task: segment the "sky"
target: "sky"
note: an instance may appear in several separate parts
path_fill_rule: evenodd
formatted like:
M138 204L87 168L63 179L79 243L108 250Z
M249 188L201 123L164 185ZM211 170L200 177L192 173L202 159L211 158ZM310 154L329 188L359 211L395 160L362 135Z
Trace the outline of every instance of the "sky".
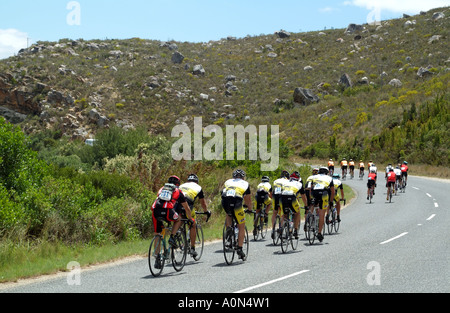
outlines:
M434 8L450 6L450 0L322 0L318 1L284 0L129 0L0 0L0 59L15 55L21 49L39 41L57 41L64 38L89 40L96 39L126 39L136 37L146 39L166 41L173 40L183 42L206 42L231 36L241 38L250 35L272 34L282 29L294 33L346 27L351 23L359 24L401 17L403 13L414 14Z

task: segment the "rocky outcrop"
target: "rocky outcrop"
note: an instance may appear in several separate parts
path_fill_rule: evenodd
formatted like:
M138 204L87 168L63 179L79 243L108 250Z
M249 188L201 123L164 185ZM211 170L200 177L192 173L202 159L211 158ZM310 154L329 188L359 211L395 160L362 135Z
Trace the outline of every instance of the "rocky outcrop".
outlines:
M35 98L39 93L39 89L41 85L34 84L34 86L26 85L17 85L14 79L10 74L6 74L0 73L0 106L6 107L16 112L23 114L33 114L35 115L40 114L41 110Z

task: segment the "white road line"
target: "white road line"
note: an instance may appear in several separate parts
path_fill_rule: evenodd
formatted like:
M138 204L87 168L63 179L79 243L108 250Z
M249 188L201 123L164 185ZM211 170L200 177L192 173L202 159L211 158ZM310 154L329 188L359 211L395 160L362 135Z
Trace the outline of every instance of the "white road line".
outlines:
M385 241L380 243L382 245L390 242L406 235L407 234L409 233L407 232L405 232L397 236Z
M427 196L431 198L432 196L428 193L426 193Z
M435 217L436 215L437 214L433 214L426 220L429 221Z
M420 189L416 187L411 187L416 190L420 190Z
M435 202L434 205L436 208L439 207L438 203Z
M242 293L246 292L268 285L284 280L290 278L309 272L309 270L304 270L302 271L276 279L268 282L253 286L239 291L233 292L236 293Z

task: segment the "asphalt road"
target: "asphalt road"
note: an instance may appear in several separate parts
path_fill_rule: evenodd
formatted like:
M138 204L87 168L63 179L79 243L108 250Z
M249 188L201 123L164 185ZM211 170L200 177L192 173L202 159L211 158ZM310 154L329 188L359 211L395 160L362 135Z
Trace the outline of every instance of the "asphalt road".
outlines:
M373 203L369 204L366 198L366 180L349 180L345 182L357 192L358 197L341 213L342 222L339 234L327 235L322 243L308 244L302 232L298 250L282 254L279 246L273 246L269 237L264 241L255 242L251 236L249 257L246 262L238 261L229 267L224 260L221 241L208 244L200 262L189 261L182 272L175 272L171 265L166 266L161 277L153 278L148 268L147 259L140 259L115 266L81 272L77 277L70 273L40 282L7 288L0 292L31 293L184 293L189 289L189 294L204 293L286 293L323 292L376 293L409 292L450 293L450 214L448 205L450 182L416 177L409 177L406 193L395 196L392 203L386 202L386 187L379 181Z

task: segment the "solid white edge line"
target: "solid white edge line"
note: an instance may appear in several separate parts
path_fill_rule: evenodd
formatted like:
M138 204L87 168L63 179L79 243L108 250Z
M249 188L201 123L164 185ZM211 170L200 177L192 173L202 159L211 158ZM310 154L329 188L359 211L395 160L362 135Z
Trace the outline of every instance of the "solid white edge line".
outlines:
M250 287L239 291L233 292L236 293L242 293L268 285L290 278L309 272L309 270L305 270L295 273L267 282L257 285Z
M432 219L436 216L436 214L432 214L427 220L428 221Z
M397 239L409 233L407 232L405 232L397 236L385 241L380 243L382 245Z

